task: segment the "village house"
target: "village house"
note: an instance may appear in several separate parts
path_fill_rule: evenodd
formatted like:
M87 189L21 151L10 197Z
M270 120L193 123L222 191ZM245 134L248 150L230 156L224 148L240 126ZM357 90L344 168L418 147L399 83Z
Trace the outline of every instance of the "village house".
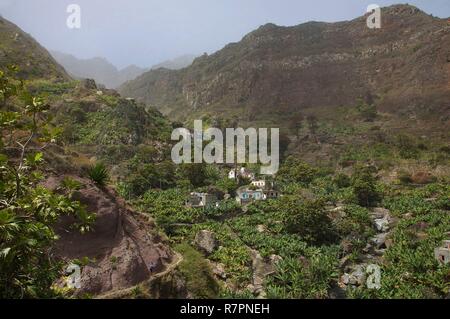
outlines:
M248 204L254 201L258 201L263 200L265 199L265 195L262 189L255 190L251 190L247 188L242 188L237 190L236 200L239 204L243 205Z
M187 207L197 208L206 207L218 206L218 201L216 196L212 194L204 193L192 192L194 193L191 193L188 199L185 203Z
M263 199L277 199L280 195L278 191L271 189L269 190L265 190L264 192L265 198Z
M244 167L242 167L238 170L234 169L230 170L230 171L228 175L229 179L245 178L251 180L252 182L255 178L255 174L250 170Z
M251 182L251 185L259 188L264 189L266 188L266 181L264 180L256 180Z
M440 247L435 249L435 258L441 263L446 264L450 263L450 240L446 240L443 242L443 246Z

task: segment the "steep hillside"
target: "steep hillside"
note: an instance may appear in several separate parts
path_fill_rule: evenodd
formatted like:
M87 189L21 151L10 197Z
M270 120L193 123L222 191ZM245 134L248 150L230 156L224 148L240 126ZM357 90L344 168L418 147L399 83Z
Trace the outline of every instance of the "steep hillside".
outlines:
M335 23L311 22L291 27L284 27L268 24L245 36L240 42L230 44L214 54L197 58L191 66L180 71L158 70L150 71L120 88L122 95L133 97L155 106L173 119L182 120L195 118L207 114L231 118L236 115L242 122L284 122L294 113L320 107L332 111L337 107L355 105L359 97L374 100L379 110L391 112L404 112L417 115L432 114L448 117L450 94L450 26L446 20L435 18L414 7L406 5L398 5L382 9L382 29L372 30L366 27L366 16L351 21Z
M151 67L152 71L160 68L164 68L172 70L176 70L184 68L189 66L193 62L196 57L196 56L188 54L186 54L167 61L162 62L155 65Z
M58 65L48 52L29 35L24 32L14 24L1 17L0 18L0 66L3 68L9 65L17 65L20 69L20 76L27 79L32 79L69 80L69 76L62 67Z
M111 185L114 180L129 173L128 163L139 149L146 145L159 155L172 125L159 112L129 99L124 99L115 91L98 88L93 80L73 81L53 59L46 50L10 22L2 19L0 23L0 129L1 133L0 150L1 169L0 198L1 219L7 217L13 227L9 229L2 228L0 232L2 257L0 263L1 281L0 296L38 298L53 297L61 293L67 298L71 292L59 289L67 283L61 277L67 265L75 263L81 267L81 288L75 291L76 296L85 297L132 287L160 273L169 272L177 260L169 245L150 218L129 207ZM89 170L101 161L110 164L103 183L95 182ZM18 74L6 67L11 64L19 66Z
M130 80L134 79L146 71L146 69L138 67L134 65L129 66L119 71L115 66L105 59L99 57L88 59L79 59L72 55L63 53L56 51L52 51L51 53L56 60L74 77L80 79L88 78L90 79L94 79L97 83L102 84L109 88L115 88Z

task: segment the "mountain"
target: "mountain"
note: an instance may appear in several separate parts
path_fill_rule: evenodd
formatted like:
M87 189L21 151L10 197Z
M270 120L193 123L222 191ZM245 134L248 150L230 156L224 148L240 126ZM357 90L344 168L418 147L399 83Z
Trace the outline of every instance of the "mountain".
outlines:
M134 79L149 70L135 65L131 65L119 70L111 63L106 58L96 57L89 59L80 59L72 55L56 51L51 51L51 53L57 62L63 66L74 78L82 79L87 78L93 79L98 83L113 89L118 87L129 81ZM177 70L189 66L196 57L192 55L184 55L174 59L165 61L150 68L155 69L164 68L172 70Z
M15 65L20 68L19 75L24 78L31 79L43 78L51 80L69 80L70 78L66 72L52 57L47 51L28 34L24 32L18 27L0 16L0 66Z
M121 70L119 70L112 64L104 58L98 57L87 59L79 59L72 55L63 53L56 51L52 51L51 53L56 60L74 77L79 79L86 78L94 79L98 83L102 84L110 88L116 88L127 81L135 78L145 72L147 70L133 65L129 66Z
M164 62L157 64L151 67L151 70L155 70L161 68L163 68L171 70L178 70L187 67L192 64L196 57L195 55L186 54L175 58L171 60L164 61Z
M433 17L412 6L406 5L396 5L382 9L382 29L369 29L366 24L367 15L350 21L334 23L312 22L290 27L283 27L272 24L265 25L247 35L239 43L232 43L212 55L204 55L196 59L191 66L181 70L152 70L125 84L118 90L125 96L133 97L155 106L172 119L179 120L198 118L206 115L239 118L242 123L273 122L284 123L295 113L323 108L330 111L342 106L354 106L359 98L374 100L378 109L384 112L403 112L448 115L450 95L450 26L446 20Z

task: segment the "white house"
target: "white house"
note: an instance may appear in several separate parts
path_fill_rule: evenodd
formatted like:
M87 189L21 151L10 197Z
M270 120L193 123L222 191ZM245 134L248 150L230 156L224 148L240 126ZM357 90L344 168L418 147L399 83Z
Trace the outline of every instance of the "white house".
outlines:
M266 188L266 181L264 180L256 180L251 182L251 185L256 187L263 188L263 189Z
M246 188L242 188L238 190L237 191L236 201L240 204L243 205L248 204L254 201L258 201L266 199L265 198L264 192L260 189L256 190L251 190Z
M239 177L249 179L252 181L255 179L255 174L250 170L244 167L241 167L239 170L233 169L229 171L228 175L229 179L236 179Z

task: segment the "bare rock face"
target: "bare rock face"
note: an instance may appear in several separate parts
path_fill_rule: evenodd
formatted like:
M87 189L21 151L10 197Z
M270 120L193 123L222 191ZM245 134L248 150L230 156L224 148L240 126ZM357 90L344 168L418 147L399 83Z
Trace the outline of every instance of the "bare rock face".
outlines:
M206 230L200 230L202 231L198 232L195 238L194 243L199 250L200 250L207 255L211 255L214 251L218 246L218 242L214 233L210 231Z
M89 259L89 263L81 268L81 287L75 294L82 294L87 293L95 295L131 287L148 279L159 272L164 271L166 265L172 261L173 253L163 240L154 230L154 224L145 216L135 212L126 206L125 202L118 197L114 191L109 189L101 190L89 180L73 177L85 186L74 194L74 199L79 201L86 206L88 211L96 214L96 221L91 232L82 235L71 227L74 221L74 217L66 216L62 217L60 222L56 225L55 230L60 237L54 248L56 255L69 263L75 259ZM50 189L56 189L59 185L62 178L50 177L44 185Z

